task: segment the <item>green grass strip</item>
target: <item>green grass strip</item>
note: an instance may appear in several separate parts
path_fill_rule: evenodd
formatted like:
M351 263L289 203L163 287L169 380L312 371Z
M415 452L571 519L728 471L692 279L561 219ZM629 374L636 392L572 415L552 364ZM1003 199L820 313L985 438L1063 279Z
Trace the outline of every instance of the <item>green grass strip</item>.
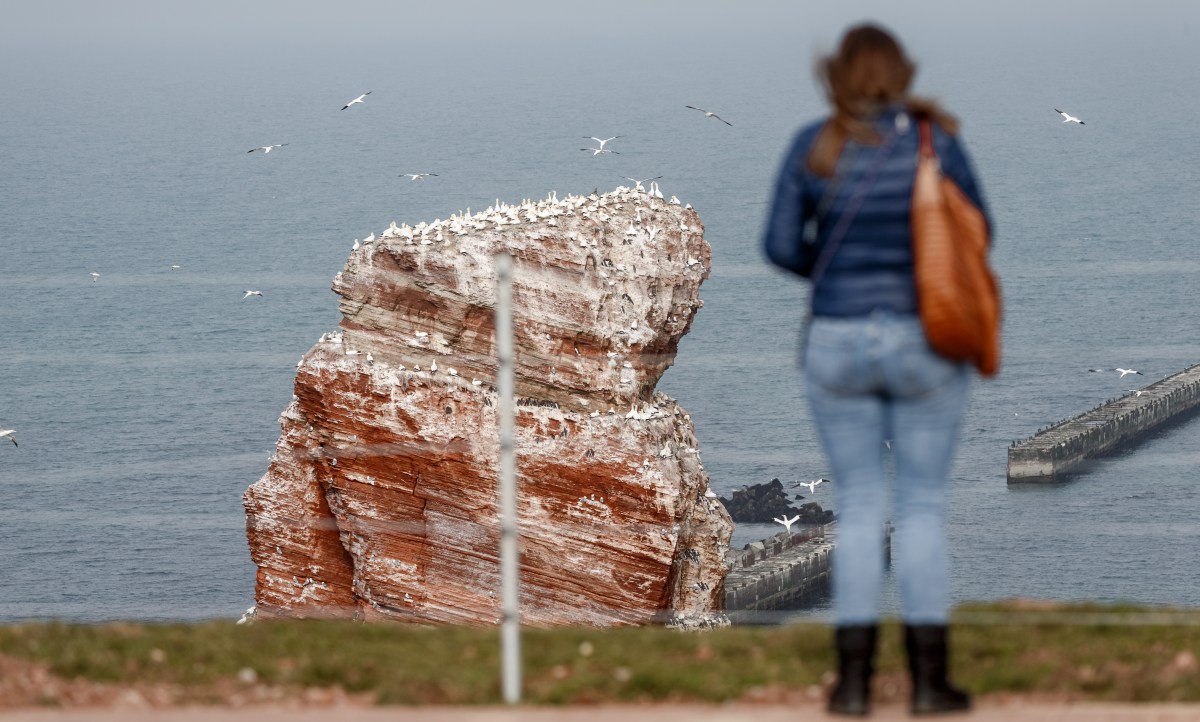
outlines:
M338 687L350 693L368 693L380 704L480 705L501 703L498 629L294 620L259 621L242 627L229 621L188 624L85 624L37 623L0 627L0 655L41 663L60 678L116 685L158 685L171 688L179 701L213 702L219 691L253 683L291 690ZM1194 612L1090 605L1037 605L1009 604L968 605L956 610L951 640L954 678L973 693L1042 694L1082 701L1200 701L1200 615ZM733 627L704 632L682 632L656 627L605 629L525 629L522 634L525 701L536 705L670 701L717 703L743 699L755 689L807 689L826 681L834 663L830 629L820 624L798 624L775 627ZM878 666L882 674L900 674L904 668L899 624L884 624Z

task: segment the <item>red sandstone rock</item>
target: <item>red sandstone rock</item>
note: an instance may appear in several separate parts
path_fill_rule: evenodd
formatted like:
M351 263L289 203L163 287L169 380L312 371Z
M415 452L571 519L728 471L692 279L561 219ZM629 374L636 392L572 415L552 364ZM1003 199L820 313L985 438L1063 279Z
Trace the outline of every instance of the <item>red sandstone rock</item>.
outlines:
M700 306L699 290L712 256L696 213L639 191L619 189L614 193L489 208L483 213L385 231L381 240L356 248L334 282L343 317L341 334L328 334L303 357L295 381L295 399L281 417L282 434L266 474L245 492L249 546L258 570L256 596L259 615L329 616L490 625L499 621L498 431L493 324L497 251L514 255L514 318L517 408L516 430L521 546L522 620L531 624L709 623L722 619L724 558L732 524L722 505L710 499L690 419L672 400L653 390Z

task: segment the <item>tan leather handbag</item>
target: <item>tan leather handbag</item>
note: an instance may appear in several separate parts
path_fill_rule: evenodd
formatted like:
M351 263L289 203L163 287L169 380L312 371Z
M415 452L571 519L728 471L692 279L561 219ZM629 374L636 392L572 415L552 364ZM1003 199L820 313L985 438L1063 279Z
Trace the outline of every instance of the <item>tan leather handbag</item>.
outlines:
M918 308L927 340L933 349L945 358L971 362L983 376L993 376L999 371L1001 308L999 284L988 262L989 234L986 220L981 210L966 196L953 180L942 175L939 161L933 147L930 121L922 118L919 122L920 147L912 200L912 233Z

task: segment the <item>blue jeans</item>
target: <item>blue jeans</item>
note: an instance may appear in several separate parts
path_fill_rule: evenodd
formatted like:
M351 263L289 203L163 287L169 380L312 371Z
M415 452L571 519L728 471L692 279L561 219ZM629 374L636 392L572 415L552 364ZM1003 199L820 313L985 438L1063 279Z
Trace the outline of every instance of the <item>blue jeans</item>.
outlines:
M968 366L941 358L929 348L917 316L874 311L870 316L849 318L815 317L810 324L805 352L805 375L808 401L822 445L829 460L838 514L837 544L833 566L833 592L837 625L873 624L878 621L884 566L883 544L889 497L884 472L885 440L890 440L895 469L895 533L904 622L910 624L945 624L948 613L948 563L944 526L946 487L969 383Z

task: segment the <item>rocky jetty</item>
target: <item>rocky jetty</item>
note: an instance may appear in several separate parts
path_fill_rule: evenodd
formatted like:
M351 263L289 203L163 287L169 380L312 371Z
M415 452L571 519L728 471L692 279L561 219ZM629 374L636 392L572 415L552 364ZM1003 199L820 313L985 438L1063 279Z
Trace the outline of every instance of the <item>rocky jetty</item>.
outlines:
M732 492L730 500L720 496L719 500L726 509L735 523L770 523L780 516L789 518L799 515L797 522L801 525L829 523L833 521L833 511L823 510L819 503L811 502L803 504L798 508L793 506L779 479L774 477L770 482L747 486L742 489Z
M514 257L516 412L523 622L539 625L720 624L730 517L711 494L688 413L654 388L702 304L697 293L710 268L711 251L696 212L651 190L620 188L613 192L492 206L413 226L394 224L355 248L333 284L343 317L338 332L327 334L305 354L296 370L294 400L280 416L282 433L265 475L244 493L249 547L257 570L257 615L401 620L424 623L494 624L500 620L494 316L495 254L505 250Z

